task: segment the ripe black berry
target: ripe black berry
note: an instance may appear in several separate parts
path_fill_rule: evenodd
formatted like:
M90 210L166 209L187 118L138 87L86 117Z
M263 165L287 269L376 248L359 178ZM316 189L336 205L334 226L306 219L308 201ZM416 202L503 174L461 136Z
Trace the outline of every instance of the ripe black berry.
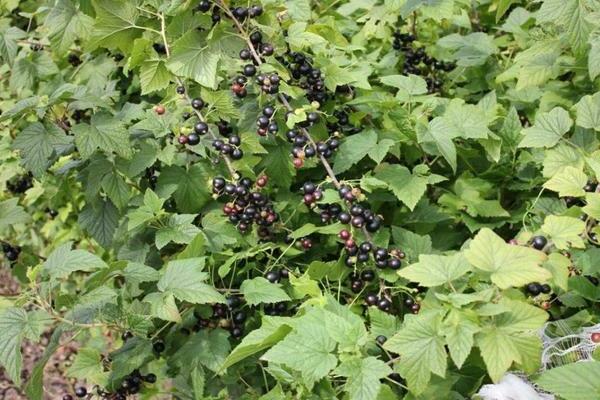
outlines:
M258 31L256 31L251 34L250 35L250 39L253 44L257 44L261 42L262 40L262 34Z
M84 387L79 387L75 388L75 395L78 397L83 397L87 395L87 389Z
M133 337L133 334L129 331L125 331L121 336L122 340L125 341Z
M309 112L306 119L309 123L313 124L319 121L319 117L318 113L314 112Z
M351 283L351 290L355 293L357 293L361 291L364 285L364 282L360 280L356 280Z
M256 68L255 66L251 64L248 64L244 66L243 71L244 75L250 77L250 76L254 76L256 73Z
M401 262L399 259L395 258L392 258L388 260L387 265L390 269L396 270L400 268L401 266Z
M391 302L388 300L384 298L383 298L378 301L377 306L380 310L385 311L389 311L391 307Z
M197 9L202 12L206 12L210 10L211 6L210 2L207 0L201 0L198 4Z
M200 98L194 98L191 103L192 108L199 110L203 108L205 104L203 100Z
M176 89L177 94L183 95L185 92L185 88L182 86L178 86Z
M152 373L148 374L143 377L143 380L149 383L155 383L157 379L156 375Z
M266 43L262 45L260 49L261 53L266 56L270 56L273 55L274 51L274 47L270 44Z
M365 301L367 305L372 306L377 305L379 299L378 299L377 295L370 293L372 294L368 294L365 298Z
M262 15L263 11L262 7L257 5L254 5L250 7L248 11L248 15L252 18Z
M546 284L542 284L540 288L542 293L547 294L551 293L552 289L551 289L550 285Z
M384 336L384 335L380 335L376 337L376 342L381 345L382 345L387 341L387 337Z
M199 135L203 135L207 133L209 128L207 123L203 121L199 121L201 122L196 123L194 127L194 129L195 133Z
M338 219L341 223L346 224L350 222L351 218L350 214L349 214L345 212L341 212L338 216Z
M532 247L538 250L542 250L546 245L547 243L547 239L543 236L536 236L532 238Z
M243 336L243 329L240 327L236 326L231 329L231 334L235 339L239 338Z
M278 282L280 278L280 276L278 272L276 271L269 271L265 276L265 277L269 282L274 283Z
M542 288L540 284L535 282L528 284L526 288L529 293L534 296L538 295L541 292Z
M200 139L199 135L195 133L190 133L192 134L187 135L187 144L192 145L196 145L200 143Z
M240 160L243 156L243 152L241 149L237 148L236 148L232 150L230 155L233 160Z
M65 394L62 398L62 400L73 400L73 397L69 394Z

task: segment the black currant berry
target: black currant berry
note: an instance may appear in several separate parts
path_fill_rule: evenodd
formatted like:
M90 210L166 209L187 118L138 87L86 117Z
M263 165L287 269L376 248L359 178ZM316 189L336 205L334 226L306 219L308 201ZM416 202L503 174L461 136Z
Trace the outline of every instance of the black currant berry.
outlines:
M540 293L542 288L540 284L535 282L528 284L526 288L529 293L534 296L536 296Z
M240 325L244 323L246 319L246 315L244 312L240 311L236 313L235 313L232 318L234 323Z
M244 75L250 77L255 75L256 73L256 67L252 64L248 64L244 66L243 71Z
M62 398L62 400L73 400L73 397L69 394L65 394Z
M377 295L371 293L366 296L365 299L366 304L370 306L374 306L378 304L379 299L378 299Z
M196 123L194 127L194 129L195 133L199 135L203 135L207 133L209 128L207 123L203 121L199 121L201 122Z
M191 105L193 109L199 110L203 108L205 104L203 100L200 98L195 98L191 101Z
M196 145L200 143L200 136L194 133L190 133L192 134L187 135L187 144L192 145Z
M150 383L155 383L157 379L156 375L152 373L145 375L143 378L144 381Z
M177 86L176 90L177 94L183 95L185 92L185 88L182 86Z
M243 335L243 329L240 327L236 326L231 329L231 333L232 337L237 338L235 339L242 337Z
M233 160L240 160L243 156L243 152L241 149L237 148L236 148L232 150L230 155Z
M75 392L74 390L76 396L82 398L80 397L85 397L87 394L87 389L84 387L79 387L75 388Z
M210 2L207 0L202 0L198 3L197 8L198 10L202 12L206 12L210 10L211 6Z
M391 302L388 300L384 298L383 298L378 301L377 306L380 310L385 311L389 311L391 308Z
M386 338L384 335L380 335L376 337L376 341L379 345L383 345L387 340L387 336Z
M536 236L532 238L532 247L538 250L542 250L546 245L547 243L547 239L543 236Z
M280 278L280 276L278 272L276 271L269 271L265 276L265 277L269 282L274 283L278 282Z

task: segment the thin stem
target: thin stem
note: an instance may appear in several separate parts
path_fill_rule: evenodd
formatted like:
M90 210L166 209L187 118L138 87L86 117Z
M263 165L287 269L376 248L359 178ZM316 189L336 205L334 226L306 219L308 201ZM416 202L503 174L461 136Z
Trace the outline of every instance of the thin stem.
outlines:
M246 42L251 53L258 66L264 63L258 54L248 34L226 5L221 0L214 3L233 21L241 36ZM325 157L321 154L319 154L319 159L331 180L336 188L337 189L341 188L341 184L336 176L331 166ZM277 94L280 101L289 112L294 110L283 94ZM300 130L315 148L316 144L306 128L301 127ZM363 226L362 230L364 235L370 242L372 239L370 233Z
M160 20L161 29L159 33L163 41L165 48L165 52L168 59L170 56L170 47L166 35L166 29L165 18L163 13L156 14ZM224 160L232 179L236 179L238 175L230 160L228 156L224 154L220 154L221 158ZM205 118L199 110L193 109L196 115L200 121L206 122ZM218 138L213 131L209 125L208 132L209 135L213 140L217 140ZM188 94L187 90L184 91L184 96L187 102L191 103L192 100ZM180 77L176 77L177 83L181 86L185 88L184 82Z

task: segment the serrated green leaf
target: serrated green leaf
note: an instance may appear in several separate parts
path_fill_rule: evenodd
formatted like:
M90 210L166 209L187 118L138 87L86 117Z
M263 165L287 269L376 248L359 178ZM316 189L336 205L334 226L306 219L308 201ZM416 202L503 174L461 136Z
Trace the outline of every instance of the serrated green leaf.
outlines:
M391 189L397 198L409 207L412 211L427 189L428 178L426 177L411 173L406 167L399 165L382 164L376 168L375 178L387 183L389 189Z
M418 282L421 286L430 287L443 285L459 278L465 274L471 269L469 264L461 253L448 256L428 255L420 255L418 263L413 264L398 271L399 275L413 282Z
M106 112L100 112L92 115L90 124L82 123L75 125L72 129L75 136L75 142L80 153L85 158L89 158L97 149L101 149L103 152L110 153L114 152L125 158L129 158L132 154L131 147L129 143L129 135L122 122L118 120Z
M544 187L558 193L560 197L571 196L579 197L585 195L584 187L587 182L587 177L580 168L576 168L571 166L566 166L545 183Z
M218 81L217 76L217 65L221 57L221 53L211 48L206 41L206 35L194 29L190 31L173 43L171 50L172 54L167 63L167 68L176 75L183 76L194 80L201 85L212 89L216 89Z
M48 34L53 48L60 54L66 53L75 42L76 40L88 38L89 28L94 22L94 20L77 8L77 2L72 2L69 0L59 0L54 3L43 24L51 29Z
M169 84L172 78L171 74L167 68L165 61L158 59L150 59L142 62L140 69L140 81L142 89L142 95L143 95L166 88Z
M86 347L78 350L71 366L66 370L66 375L73 378L82 379L86 379L95 384L105 386L108 382L108 372L104 371L101 354L97 349Z
M142 34L142 28L136 24L139 14L136 2L123 2L115 0L92 0L96 16L91 38L92 46L102 46L110 48L117 48L127 53L131 49L134 39Z
M197 216L194 214L174 214L169 216L164 225L156 232L155 243L157 248L161 249L171 242L182 244L189 244L200 231L201 230L192 223Z
M87 203L79 215L78 222L83 229L87 230L96 241L104 247L110 247L119 221L119 213L117 209L110 200L99 200L96 202L88 204Z
M381 386L380 380L390 374L392 371L390 367L382 361L374 357L367 357L365 358L355 357L344 361L335 369L333 373L347 378L344 387L344 391L348 393L350 400L373 400L377 399Z
M204 264L204 258L192 258L182 260L170 261L167 265L163 275L158 282L157 287L160 291L172 293L177 299L197 304L214 303L225 303L225 297L218 292L215 288L205 283L204 282L208 276L207 272L203 272Z
M37 122L28 126L19 133L13 144L13 148L20 150L24 167L30 170L36 176L42 175L55 159L58 153L62 151L72 142L72 138L66 135L65 132L53 124L42 124Z
M249 305L254 305L262 303L273 303L292 300L282 288L280 284L270 282L264 278L260 277L257 277L252 279L243 281L240 287L241 294L243 294L246 301Z
M368 130L348 137L341 145L336 155L333 167L334 172L337 173L343 172L347 170L352 166L364 158L371 150L377 146L377 135L373 130Z
M524 136L517 147L533 147L531 148L544 147L549 148L557 144L564 134L569 131L573 123L567 111L560 107L556 107L549 112L542 113L537 116L535 123L532 127L524 129L522 132Z
M483 228L470 243L469 247L465 252L465 256L470 263L477 268L490 273L490 277L493 283L503 289L521 286L531 282L540 281L545 281L551 278L551 274L539 265L546 259L545 253L529 248L508 244L491 230L487 228Z
M570 247L577 248L585 248L585 244L581 236L585 229L585 222L573 217L549 215L545 220L541 228L544 233L548 235L549 239L558 249L565 250L569 249Z
M59 247L51 253L43 264L43 269L51 278L56 279L66 278L72 273L76 271L94 271L100 269L108 268L108 265L100 258L84 250L72 250L73 242L67 242Z
M445 336L450 355L457 368L461 368L469 355L474 344L474 334L480 330L476 320L474 321L468 317L466 313L453 309L446 317L444 321L444 328Z
M222 371L224 362L230 350L229 333L221 329L215 329L213 330L203 330L195 334L182 346L177 351L173 356L174 362L181 367L188 368L194 368L201 365L216 373Z
M593 130L600 131L600 91L592 96L591 95L583 96L575 106L577 112L576 125Z
M549 391L567 400L593 400L600 397L600 383L597 378L600 373L600 362L593 361L591 362L585 362L573 363L557 367L543 372L540 376L535 379L535 383L545 390Z
M19 199L15 197L0 202L0 231L17 224L27 223L31 218L29 214L18 204Z

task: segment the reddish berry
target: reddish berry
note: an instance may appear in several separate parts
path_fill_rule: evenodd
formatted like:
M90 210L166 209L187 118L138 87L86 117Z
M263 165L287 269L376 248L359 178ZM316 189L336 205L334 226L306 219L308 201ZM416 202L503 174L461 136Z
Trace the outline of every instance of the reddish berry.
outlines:
M264 176L259 177L256 182L257 186L261 187L265 187L267 185L268 181L268 177L263 175Z
M600 343L600 332L595 332L591 334L591 340L595 343Z
M157 105L155 108L155 110L156 114L161 115L163 115L164 114L166 110L164 106L162 105Z
M294 158L293 160L293 164L295 168L299 169L300 168L304 165L304 161L300 158Z
M186 135L182 135L178 137L178 142L183 145L187 143L188 141L188 137Z
M350 239L351 235L349 231L345 229L339 232L339 237L344 240L346 240Z

